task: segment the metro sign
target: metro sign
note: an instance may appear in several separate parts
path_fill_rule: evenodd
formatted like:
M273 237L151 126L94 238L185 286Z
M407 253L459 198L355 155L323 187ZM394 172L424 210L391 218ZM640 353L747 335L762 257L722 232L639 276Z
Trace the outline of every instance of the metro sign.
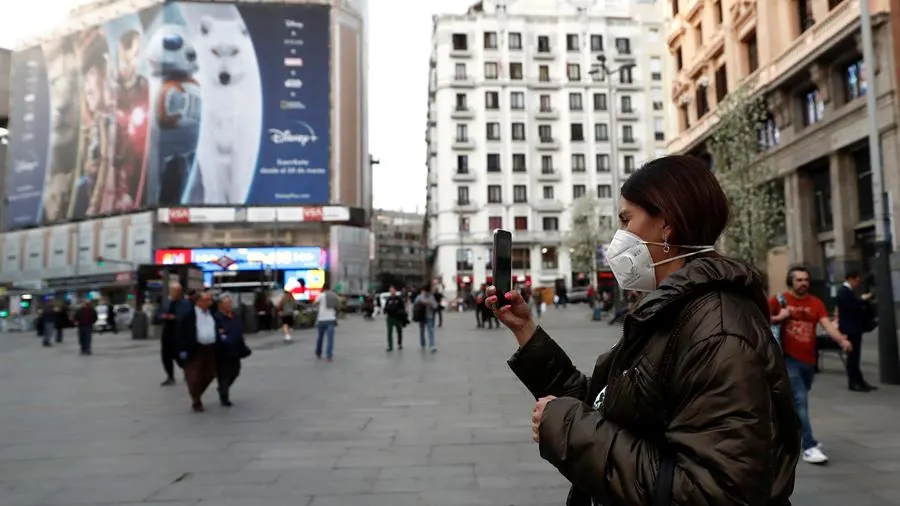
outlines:
M227 270L228 268L236 263L236 261L226 255L219 258L213 262L222 268L222 269Z

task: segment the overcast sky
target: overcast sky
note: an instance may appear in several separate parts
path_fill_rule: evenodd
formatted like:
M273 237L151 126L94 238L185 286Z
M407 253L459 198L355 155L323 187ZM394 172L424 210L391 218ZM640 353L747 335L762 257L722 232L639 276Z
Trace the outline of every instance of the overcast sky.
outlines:
M375 167L374 189L376 207L424 211L425 189L425 133L428 66L432 26L430 17L436 13L464 12L475 0L368 0L370 13L369 42L369 128L370 152L382 163ZM20 39L53 27L65 20L68 9L85 0L31 0L15 2L2 0L16 4L14 8L4 8L0 17L0 47L11 47Z

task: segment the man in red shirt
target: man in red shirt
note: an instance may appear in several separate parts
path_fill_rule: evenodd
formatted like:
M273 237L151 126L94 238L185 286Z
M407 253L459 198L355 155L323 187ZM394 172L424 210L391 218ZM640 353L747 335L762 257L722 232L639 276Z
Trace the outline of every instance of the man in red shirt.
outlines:
M852 346L846 335L842 334L830 319L824 304L821 299L809 293L810 277L808 270L802 267L794 267L789 270L787 280L789 290L771 298L769 302L772 324L781 326L780 337L795 404L795 408L801 421L802 431L802 457L805 462L813 464L825 464L829 458L821 451L821 446L814 438L809 418L808 401L808 393L811 388L815 372L817 354L816 341L816 330L818 325L822 326L831 338L837 342L845 352L849 352Z

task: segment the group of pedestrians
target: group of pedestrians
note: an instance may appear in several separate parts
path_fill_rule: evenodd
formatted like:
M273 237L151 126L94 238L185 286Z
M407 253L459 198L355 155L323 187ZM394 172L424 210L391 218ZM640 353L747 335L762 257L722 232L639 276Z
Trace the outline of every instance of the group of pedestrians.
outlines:
M315 352L317 359L324 359L330 363L333 359L335 331L337 326L338 315L341 305L340 297L333 291L329 289L327 282L325 288L315 299L315 325L317 333ZM282 295L277 305L277 312L281 320L281 327L283 334L284 343L292 343L296 320L296 313L301 307L290 290L285 290Z
M383 311L386 320L387 336L387 352L392 352L394 348L394 332L397 332L397 349L403 349L403 330L411 321L418 324L419 328L420 346L423 350L427 349L432 353L436 353L435 327L436 319L442 319L441 312L442 308L440 291L433 290L431 286L425 285L412 301L412 318L407 310L407 299L392 286L389 290L389 294L384 303Z
M166 377L161 386L171 386L176 384L175 371L176 364L183 369L193 411L202 413L205 409L201 398L213 380L217 380L219 399L222 406L231 407L230 389L241 372L241 361L252 354L245 341L243 321L234 311L234 302L229 295L223 293L216 302L210 291L200 292L189 298L184 297L182 286L176 282L169 285L168 299L159 305L154 321L162 325L161 344L161 358Z
M47 347L52 347L54 342L59 345L63 342L66 328L76 327L81 356L90 356L93 352L92 348L94 327L98 319L98 314L91 301L86 298L76 309L71 312L59 303L55 303L43 309L38 316L36 323L37 334L42 337L42 346Z
M837 293L837 322L832 320L822 300L810 293L810 273L805 267L797 266L789 270L786 281L788 290L769 299L770 318L773 333L783 352L795 408L801 424L801 457L806 463L823 464L829 460L818 440L814 437L809 410L809 395L816 373L818 353L817 329L820 325L846 355L846 369L849 390L856 392L870 392L877 389L865 380L860 365L863 333L875 329L875 321L867 302L871 294L856 295L861 283L861 276L855 272L849 272Z

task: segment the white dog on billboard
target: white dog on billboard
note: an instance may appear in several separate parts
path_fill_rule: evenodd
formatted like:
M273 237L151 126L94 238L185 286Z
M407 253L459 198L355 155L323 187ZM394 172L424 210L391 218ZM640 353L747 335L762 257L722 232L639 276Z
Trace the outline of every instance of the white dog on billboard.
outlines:
M198 160L204 186L204 204L244 204L254 177L259 135L259 118L261 114L261 89L253 44L247 29L241 19L222 19L203 14L196 29L196 39L201 61L199 74L204 100L201 140L198 149Z

